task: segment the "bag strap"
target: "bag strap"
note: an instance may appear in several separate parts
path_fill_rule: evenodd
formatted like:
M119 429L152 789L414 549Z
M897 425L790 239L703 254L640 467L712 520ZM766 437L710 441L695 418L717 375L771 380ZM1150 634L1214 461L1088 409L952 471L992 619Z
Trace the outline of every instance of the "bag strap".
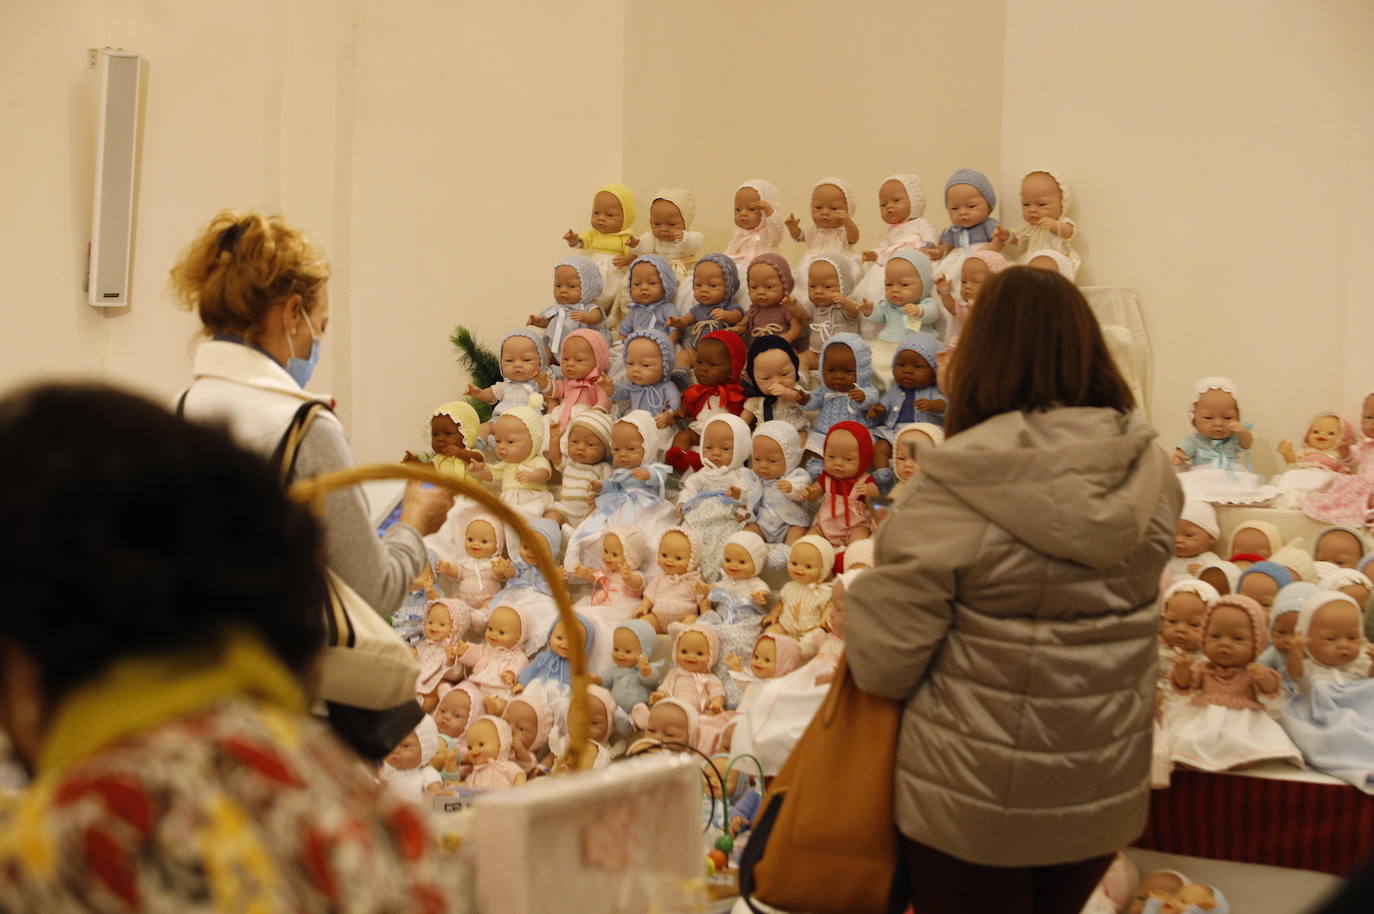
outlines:
M300 445L316 412L321 409L330 409L327 405L319 401L307 401L297 410L268 462L279 469L281 484L285 487L293 478L296 461Z

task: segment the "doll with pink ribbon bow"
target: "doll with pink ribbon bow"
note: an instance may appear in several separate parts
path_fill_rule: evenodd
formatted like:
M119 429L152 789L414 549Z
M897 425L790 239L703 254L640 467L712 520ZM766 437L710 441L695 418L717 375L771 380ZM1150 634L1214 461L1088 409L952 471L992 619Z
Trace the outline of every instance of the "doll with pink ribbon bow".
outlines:
M424 711L431 712L438 703L437 689L453 668L457 657L457 645L469 628L469 612L458 599L438 599L429 604L424 618L423 639L413 648L419 667L416 683L416 696Z

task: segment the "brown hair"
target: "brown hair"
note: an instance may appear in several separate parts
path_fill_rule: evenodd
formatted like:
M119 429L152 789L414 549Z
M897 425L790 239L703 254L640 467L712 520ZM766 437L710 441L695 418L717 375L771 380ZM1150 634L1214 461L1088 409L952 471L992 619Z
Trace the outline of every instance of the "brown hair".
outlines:
M312 306L331 271L322 253L301 232L285 224L281 217L225 210L218 213L185 250L171 272L171 282L180 307L197 310L207 335L222 333L245 337L260 327L270 309L295 293L301 295L306 307Z
M949 366L946 430L951 435L1001 413L1043 411L1056 407L1109 407L1125 413L1134 407L1134 399L1108 351L1097 320L1078 288L1058 273L1026 267L1014 267L993 276L980 290L977 302Z

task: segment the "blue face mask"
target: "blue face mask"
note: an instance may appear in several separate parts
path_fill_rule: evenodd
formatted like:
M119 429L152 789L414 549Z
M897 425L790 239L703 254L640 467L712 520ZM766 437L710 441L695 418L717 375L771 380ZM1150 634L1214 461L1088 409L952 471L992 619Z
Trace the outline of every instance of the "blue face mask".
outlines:
M288 374L303 388L308 382L318 362L320 351L320 338L315 335L315 331L307 313L303 310L302 315L311 334L312 343L310 353L307 359L296 358L293 351L284 367ZM291 345L289 337L287 345Z

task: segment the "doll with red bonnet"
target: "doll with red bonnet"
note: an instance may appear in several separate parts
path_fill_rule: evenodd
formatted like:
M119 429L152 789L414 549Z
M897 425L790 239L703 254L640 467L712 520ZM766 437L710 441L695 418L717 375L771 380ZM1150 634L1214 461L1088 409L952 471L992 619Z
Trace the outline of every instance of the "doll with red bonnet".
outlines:
M871 535L872 523L871 499L880 493L869 471L873 460L873 442L868 430L857 422L845 421L834 424L826 435L823 450L823 472L804 494L808 498L821 498L811 533L822 536L838 550Z
M706 424L712 417L723 414L741 415L746 398L740 379L747 357L747 347L739 335L729 331L720 330L707 334L699 341L693 370L696 382L683 392L678 416L680 420L691 419L689 427L678 432L665 456L665 462L680 472L701 467L701 456L691 450L700 442Z

